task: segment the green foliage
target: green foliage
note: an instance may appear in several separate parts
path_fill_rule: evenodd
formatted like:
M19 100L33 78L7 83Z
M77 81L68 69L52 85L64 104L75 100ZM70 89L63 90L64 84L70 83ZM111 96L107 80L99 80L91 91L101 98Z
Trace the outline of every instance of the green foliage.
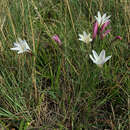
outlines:
M128 47L129 33L127 16L122 3L117 0L106 1L102 0L98 1L93 0L89 1L83 0L33 0L5 0L4 3L5 7L1 5L3 7L5 16L5 21L0 31L0 93L0 128L18 128L19 130L34 129L59 129L63 130L72 129L78 130L83 129L117 129L121 130L128 129L128 124L130 123L129 112L130 107L129 98L130 87L129 89L128 63L129 59ZM84 31L92 34L93 24L95 20L94 16L97 15L97 11L111 15L111 21L110 28L112 29L111 33L102 40L98 37L95 39L93 47L97 52L99 54L102 49L106 49L106 55L113 55L109 62L105 63L102 69L99 68L90 60L89 55L91 52L91 45L85 44L78 40L78 34ZM33 51L34 55L30 55L26 53L19 55L17 53L10 50L14 43L18 37L26 40ZM37 69L35 77L36 81L36 86L38 90L38 100L35 102L35 96L34 83L32 79L33 68ZM63 44L60 46L51 39L54 34L58 34ZM118 34L123 38L122 42L118 40L112 43L111 40L114 39ZM3 19L3 15L0 15L0 19ZM36 62L34 63L34 57L36 58ZM35 44L35 50L34 48L33 41Z

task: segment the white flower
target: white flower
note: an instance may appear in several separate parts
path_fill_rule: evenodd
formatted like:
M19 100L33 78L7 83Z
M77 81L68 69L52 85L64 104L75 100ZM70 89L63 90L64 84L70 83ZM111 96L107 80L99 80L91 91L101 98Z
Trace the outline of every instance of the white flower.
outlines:
M27 40L22 40L19 38L18 37L18 41L14 43L14 48L11 48L11 50L19 51L18 52L18 54L25 52L27 52L31 51L31 50L26 41Z
M92 50L93 56L92 58L92 55L89 55L91 59L93 62L94 63L98 65L96 66L102 67L104 63L108 61L111 57L112 56L109 56L105 58L105 50L102 50L99 56L98 55L95 50Z
M80 36L79 40L84 42L87 43L91 42L92 40L90 36L90 33L87 35L85 31L83 31L83 35L79 34L79 38Z
M96 15L95 17L98 23L98 27L99 25L100 27L105 23L111 20L109 18L112 16L107 16L106 18L106 12L101 18L101 14L98 10L98 18Z

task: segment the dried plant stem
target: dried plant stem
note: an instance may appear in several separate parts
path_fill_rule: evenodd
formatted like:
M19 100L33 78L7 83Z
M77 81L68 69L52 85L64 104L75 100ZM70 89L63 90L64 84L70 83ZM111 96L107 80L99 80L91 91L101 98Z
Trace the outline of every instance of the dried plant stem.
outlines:
M32 81L34 89L35 93L34 91L35 97L35 101L37 101L37 92L36 79L36 70L34 66L33 65L32 74ZM34 65L35 63L35 57L33 61L34 61Z
M4 33L2 29L1 28L1 32L4 38L5 41L6 39L5 34Z
M66 0L65 1L67 5L70 16L72 24L72 26L76 36L77 36L76 33L76 32L73 19L72 16L71 10L70 7L69 2L70 1Z
M9 14L7 14L10 20L12 27L15 38L17 38L15 28L11 15L10 10L11 9L7 8L7 13Z
M31 0L32 2L32 6L33 6L35 11L36 11L37 14L40 19L40 22L44 25L48 35L49 36L51 37L51 35L48 27L44 21L39 11L38 12L38 8L33 0Z
M36 58L34 55L32 58L33 62L32 69L32 82L34 89L35 102L37 102L38 97L38 93L36 83L36 70L35 66L36 62ZM28 6L29 12L30 21L32 36L33 46L33 50L34 54L36 51L34 50L36 50L35 46L34 33L33 28L31 15L29 7ZM28 1L28 3L29 3L29 2Z
M128 96L128 120L129 130L130 128L130 96Z
M6 19L6 17L4 17L2 22L1 25L0 29L3 36L6 41L5 33L4 35L3 28L4 24ZM1 17L0 19L2 19Z

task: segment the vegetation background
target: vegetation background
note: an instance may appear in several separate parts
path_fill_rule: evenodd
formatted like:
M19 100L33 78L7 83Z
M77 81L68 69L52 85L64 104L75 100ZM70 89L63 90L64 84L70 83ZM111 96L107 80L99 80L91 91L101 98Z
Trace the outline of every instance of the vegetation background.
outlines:
M129 75L129 57L128 44L130 41L130 3L126 0L57 0L0 0L0 129L12 129L27 130L31 129L46 130L106 130L128 130L130 127L130 98ZM102 69L98 68L95 64L94 65L88 56L91 52L89 47L78 40L78 34L84 31L91 33L94 21L98 11L100 11L102 15L106 13L111 16L111 22L110 26L112 30L110 34L102 40L98 37L94 44L94 49L99 53L102 49L106 50L107 56L112 54L112 58L106 63L104 65ZM36 56L25 54L18 55L17 53L10 50L14 43L18 37L26 40ZM53 34L58 34L62 42L62 46L58 46L52 39ZM123 40L118 40L112 43L110 41L118 35L122 36Z

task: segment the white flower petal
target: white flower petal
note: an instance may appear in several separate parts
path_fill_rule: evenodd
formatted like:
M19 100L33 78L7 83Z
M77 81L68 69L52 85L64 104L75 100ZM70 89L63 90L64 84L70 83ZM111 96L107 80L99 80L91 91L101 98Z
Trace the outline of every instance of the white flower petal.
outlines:
M19 48L17 47L15 48L10 48L10 50L19 50Z
M99 56L101 58L99 59L105 60L105 50L102 50Z
M101 14L99 10L98 13L98 18L101 19Z
M105 19L106 15L106 12L102 17L102 19Z
M27 50L31 50L26 41L24 39L24 43L25 45Z
M80 39L84 39L84 36L80 34L79 35Z
M91 60L95 63L96 63L95 59L93 58L91 54L89 56Z
M92 42L93 38L92 40L91 37L89 41Z
M80 41L83 41L82 38L79 38Z
M105 19L107 20L112 16L110 15L111 16L107 16Z
M98 18L96 15L95 17L96 21Z
M79 34L79 37L83 37L83 35Z
M97 60L99 56L98 55L95 50L92 50L93 55L95 59L96 60Z
M104 63L108 61L112 56L109 56L105 58L105 62Z
M110 18L109 16L103 19L102 20L102 24L106 23L106 22L110 21L109 17Z
M83 33L84 37L87 37L87 34L84 30Z
M18 43L14 43L14 46L18 47L19 46Z

